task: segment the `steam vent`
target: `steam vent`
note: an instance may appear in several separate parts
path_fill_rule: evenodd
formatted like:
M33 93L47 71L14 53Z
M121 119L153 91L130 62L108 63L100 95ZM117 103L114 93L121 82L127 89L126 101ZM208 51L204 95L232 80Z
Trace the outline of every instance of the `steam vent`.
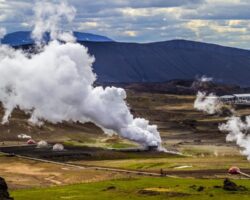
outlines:
M158 147L157 145L151 145L147 147L147 150L150 151L157 151Z

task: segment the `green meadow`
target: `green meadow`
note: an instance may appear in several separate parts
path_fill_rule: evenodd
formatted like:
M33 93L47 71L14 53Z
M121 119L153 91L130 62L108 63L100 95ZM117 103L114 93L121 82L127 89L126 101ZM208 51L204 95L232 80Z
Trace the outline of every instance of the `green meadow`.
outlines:
M236 184L246 187L247 191L226 191L222 189L223 181L222 179L191 179L169 178L154 178L131 178L108 181L72 185L39 189L40 188L34 189L12 191L11 194L16 200L27 200L31 199L42 200L59 200L66 199L81 200L85 199L90 200L136 200L138 199L153 200L169 199L174 200L204 200L208 199L225 200L249 200L250 192L250 180L235 180Z

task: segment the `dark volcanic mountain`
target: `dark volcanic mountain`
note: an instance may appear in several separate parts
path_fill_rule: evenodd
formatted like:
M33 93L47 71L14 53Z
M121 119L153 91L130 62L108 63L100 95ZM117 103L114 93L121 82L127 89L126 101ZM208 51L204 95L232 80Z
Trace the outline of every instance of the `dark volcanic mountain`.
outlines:
M93 66L98 78L98 84L138 83L160 83L175 80L193 80L198 77L205 75L209 77L213 77L215 81L219 83L240 85L241 86L250 86L250 51L211 44L182 40L175 40L163 42L150 43L144 44L115 42L105 36L101 36L83 33L74 32L78 42L88 47L90 54L95 55L96 61ZM26 32L16 32L5 36L1 42L15 46L29 47L32 42Z
M15 32L7 34L1 39L1 43L13 46L28 45L34 44L35 43L31 36L31 32L29 31L17 31L19 32ZM101 42L109 42L114 41L109 38L104 36L87 33L75 32L73 32L73 34L78 42L88 41ZM49 33L46 33L44 36L44 41L48 42L50 39Z
M244 86L250 86L250 51L234 48L225 47L217 45L196 42L181 40L174 40L172 41L144 44L111 42L106 43L84 42L84 45L88 47L91 54L95 56L96 60L94 64L94 69L98 76L98 83L141 83L164 82L171 80L179 79L186 80L195 79L196 77L205 75L209 77L213 77L215 82L230 84L234 84Z

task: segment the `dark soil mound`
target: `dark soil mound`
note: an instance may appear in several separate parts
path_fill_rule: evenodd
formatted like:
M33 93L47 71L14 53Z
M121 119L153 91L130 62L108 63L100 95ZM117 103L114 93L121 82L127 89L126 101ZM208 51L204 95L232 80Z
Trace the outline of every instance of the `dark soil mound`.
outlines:
M185 193L178 192L166 191L157 191L153 190L141 189L143 190L139 190L138 193L142 195L153 196L160 195L164 195L168 197L180 197L189 196L189 194Z
M116 190L115 189L117 188L114 186L110 186L106 188L102 191Z
M8 187L6 181L2 178L0 176L0 200L12 200L14 199L10 197L8 191Z
M160 195L161 193L156 191L146 190L139 190L138 193L140 194L152 196L156 195Z
M235 183L231 181L230 181L227 177L224 181L223 189L229 191L245 191L248 189L245 187L240 185L239 187L236 183Z

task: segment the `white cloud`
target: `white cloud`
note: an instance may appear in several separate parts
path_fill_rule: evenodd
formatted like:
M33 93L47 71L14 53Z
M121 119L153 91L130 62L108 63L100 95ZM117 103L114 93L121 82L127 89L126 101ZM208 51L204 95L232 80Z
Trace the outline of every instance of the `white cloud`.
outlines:
M22 22L21 25L23 27L29 27L27 28L32 27L32 24L30 24L26 22Z
M209 20L191 20L185 24L185 26L195 32L195 33L198 37L202 37L201 36L202 29L209 29L215 32L215 34L226 33L231 33L235 32L240 33L246 33L247 31L248 30L244 27L238 27L234 25L240 25L240 21L239 20L235 21L231 20L227 21L224 21L224 23L219 23L215 21Z
M79 30L85 31L88 30L96 30L97 28L102 26L102 25L98 23L100 22L93 21L86 21L88 22L83 22L79 23L78 31Z
M134 31L125 31L123 34L126 36L133 37L137 36L138 34L138 32Z
M230 45L248 48L249 39L243 42L241 38L248 38L247 35L250 35L250 30L249 26L250 22L250 2L247 0L158 0L149 0L145 1L137 0L124 0L120 1L112 0L98 0L94 1L84 0L68 0L69 4L74 5L77 9L76 18L71 24L64 24L64 29L72 29L82 31L87 31L98 34L106 35L118 41L135 41L140 42L166 40L177 38L181 38L200 41L217 43L225 45ZM15 31L29 28L30 18L35 0L16 0L6 1L0 0L0 25L6 27L8 31ZM53 0L53 2L62 3L58 0Z
M69 38L69 35L61 35L61 30L62 32L60 25L63 26L63 24L67 23L72 22L75 17L76 12L75 8L63 2L59 4L54 4L47 2L40 2L35 5L34 10L35 15L34 24L34 28L32 32L32 36L35 40L40 42L43 40L43 36L45 32L50 32L50 36L52 39L65 38Z
M2 38L6 33L6 29L4 28L0 28L0 38Z

